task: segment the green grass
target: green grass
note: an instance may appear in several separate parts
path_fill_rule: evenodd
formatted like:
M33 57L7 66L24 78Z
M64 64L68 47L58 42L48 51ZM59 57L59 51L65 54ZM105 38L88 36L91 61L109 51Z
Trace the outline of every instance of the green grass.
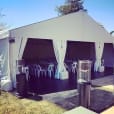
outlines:
M31 100L27 99L19 99L11 94L7 92L2 92L2 94L0 96L0 114L63 114L61 113L65 112L65 110L57 105L50 102L44 100L38 101Z
M98 89L110 92L114 93L114 85L107 85L105 86L97 87L97 89Z

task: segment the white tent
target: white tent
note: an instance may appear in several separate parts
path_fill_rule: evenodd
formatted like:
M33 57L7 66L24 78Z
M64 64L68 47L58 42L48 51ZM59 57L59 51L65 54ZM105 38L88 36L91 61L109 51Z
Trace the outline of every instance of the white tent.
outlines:
M9 41L10 39L10 53L9 51L10 59L10 73L12 81L15 82L16 72L16 60L22 59L23 53L26 46L26 44L29 38L40 39L49 39L53 41L53 46L56 58L58 65L58 74L56 74L56 77L59 78L63 79L68 77L67 71L66 70L64 66L64 59L66 51L66 47L67 47L66 43L68 40L73 41L91 42L95 42L96 53L96 57L95 70L98 70L98 68L101 64L101 59L103 48L104 43L113 43L113 39L109 33L100 25L96 22L84 11L80 11L78 12L62 16L44 21L32 24L18 28L10 30Z
M5 31L5 30L1 32L0 37L0 75L1 85L1 89L8 91L12 89L12 84L10 76L9 61L9 39L8 35L9 37L8 31Z

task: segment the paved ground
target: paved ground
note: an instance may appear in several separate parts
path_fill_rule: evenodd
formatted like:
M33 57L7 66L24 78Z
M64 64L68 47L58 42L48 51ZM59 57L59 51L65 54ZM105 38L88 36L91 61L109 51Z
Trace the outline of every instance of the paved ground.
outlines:
M113 105L114 105L114 94L111 93L113 92L106 91L96 88L97 87L107 85L113 85L114 81L114 76L107 76L109 77L105 77L93 80L92 83L93 87L92 85L91 96L91 104L90 109L91 109L96 112L99 113L103 111L105 109ZM41 95L43 99L48 100L56 104L57 104L66 109L69 110L75 107L79 106L79 100L78 93L76 89L72 90L71 90L60 92L59 92L48 94Z

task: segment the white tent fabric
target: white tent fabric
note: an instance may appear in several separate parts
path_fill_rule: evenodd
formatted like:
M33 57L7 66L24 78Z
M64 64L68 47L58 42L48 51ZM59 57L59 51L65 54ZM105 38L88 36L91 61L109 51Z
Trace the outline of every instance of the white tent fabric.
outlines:
M55 74L55 78L59 79L63 78L61 79L67 78L68 74L64 65L64 60L66 52L66 46L67 48L66 43L66 41L64 40L53 40L53 45L56 58L58 64L57 69Z
M95 72L100 71L101 67L101 61L103 52L104 44L103 42L97 42L95 43L96 55L96 59L94 69Z
M1 39L0 42L0 73L1 77L4 76L8 76L8 39L7 38L5 39Z
M2 78L1 81L1 90L7 91L11 91L12 89L12 81L9 79Z
M0 39L0 72L1 86L1 90L3 90L8 91L12 89L12 83L10 77L9 62L9 43L8 38L3 38L5 39Z
M14 29L10 30L10 38L15 38L15 44L14 42L15 51L11 53L15 53L11 59L14 59L10 62L13 62L13 65L17 58L18 58L18 59L22 59L23 52L26 45L26 42L28 38L34 38L39 39L37 38L44 39L49 39L53 40L53 44L57 61L58 63L58 73L59 75L56 75L57 78L60 78L60 73L63 71L67 73L65 70L63 59L64 59L66 47L66 43L65 42L69 40L71 41L94 42L96 43L96 54L95 71L99 71L98 70L101 65L101 59L103 47L103 45L106 41L106 43L114 42L113 38L112 37L101 25L96 22L84 11L80 11L78 12L63 16L59 16L59 17L40 22L32 24ZM13 73L12 73L14 76L15 69L13 66L12 69L11 67ZM22 37L23 39L22 44L21 41ZM62 46L64 48L61 48L61 44ZM19 53L19 58L18 55L17 53ZM100 50L99 48L100 45ZM62 75L65 76L67 75Z

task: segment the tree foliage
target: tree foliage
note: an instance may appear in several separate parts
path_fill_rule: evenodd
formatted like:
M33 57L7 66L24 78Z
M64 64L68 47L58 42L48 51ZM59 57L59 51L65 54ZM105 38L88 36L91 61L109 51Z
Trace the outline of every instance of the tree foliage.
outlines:
M76 12L80 10L85 10L83 6L83 1L81 0L66 0L64 5L62 5L58 7L57 6L57 10L61 15L65 15L71 13Z
M114 34L114 30L110 32L111 35Z

